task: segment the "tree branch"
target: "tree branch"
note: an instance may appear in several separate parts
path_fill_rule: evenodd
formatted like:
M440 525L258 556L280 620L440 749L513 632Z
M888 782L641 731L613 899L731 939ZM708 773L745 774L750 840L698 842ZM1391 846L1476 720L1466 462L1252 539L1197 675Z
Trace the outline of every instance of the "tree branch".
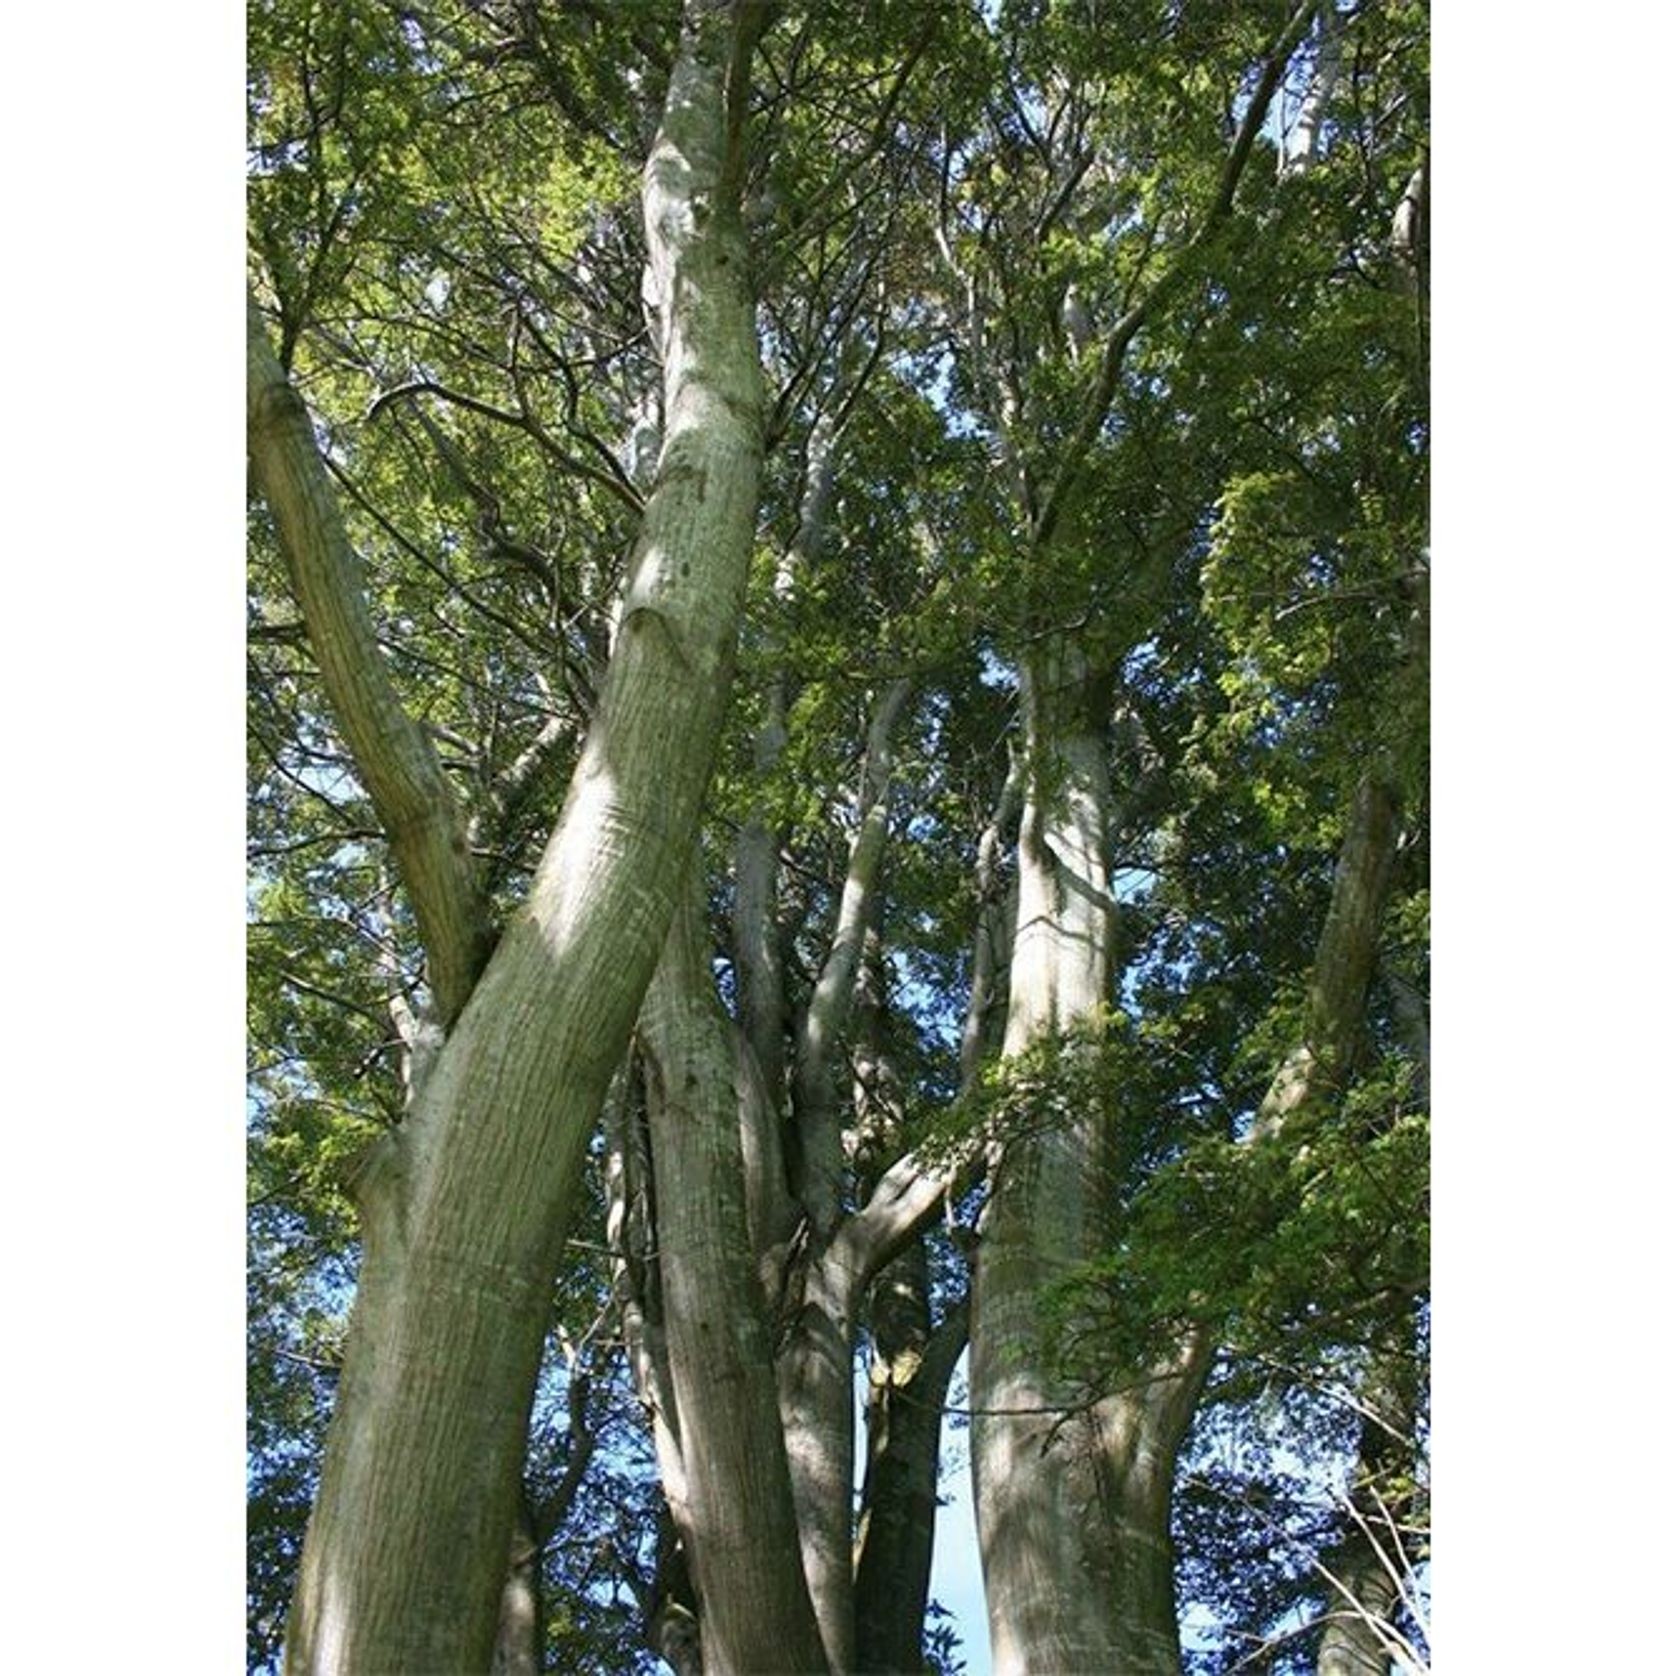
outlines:
M870 721L859 796L861 820L852 843L836 921L828 950L798 1032L794 1074L795 1107L806 1168L801 1186L806 1207L823 1235L831 1230L839 1216L842 1146L832 1085L833 1052L853 1004L855 980L886 837L891 769L891 733L912 689L908 678L892 680L875 703Z
M273 514L288 572L327 694L361 779L389 839L399 873L413 902L439 1020L446 1029L463 1009L488 952L486 917L456 800L429 738L403 707L388 674L365 600L361 561L351 546L304 405L274 356L253 294L247 298L247 439L255 479Z

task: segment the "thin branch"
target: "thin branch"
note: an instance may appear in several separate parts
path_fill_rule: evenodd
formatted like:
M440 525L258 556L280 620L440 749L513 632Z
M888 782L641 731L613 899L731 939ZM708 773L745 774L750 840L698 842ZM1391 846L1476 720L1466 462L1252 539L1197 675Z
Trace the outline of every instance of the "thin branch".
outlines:
M592 466L560 446L529 412L519 413L498 407L428 379L414 379L384 392L369 406L365 416L369 422L397 401L427 394L468 411L523 432L564 469L604 489L626 505L638 516L644 512L644 501L637 491L622 477Z
M1061 450L1060 463L1031 529L1032 544L1040 549L1048 543L1113 401L1129 345L1185 278L1192 258L1229 215L1243 173L1289 59L1311 25L1319 0L1303 0L1269 51L1242 122L1226 160L1215 193L1200 224L1166 268L1114 328L1106 342L1099 371L1076 428Z

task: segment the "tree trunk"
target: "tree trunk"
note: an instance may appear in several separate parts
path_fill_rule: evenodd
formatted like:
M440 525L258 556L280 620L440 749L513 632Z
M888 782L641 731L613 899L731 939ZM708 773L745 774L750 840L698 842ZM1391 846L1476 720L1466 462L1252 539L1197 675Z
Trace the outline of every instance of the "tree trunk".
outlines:
M934 1211L942 1189L908 1165L887 1173L863 1210L845 1219L830 1177L834 1226L823 1238L805 1213L798 1231L768 1099L745 1028L729 1019L714 992L699 896L682 907L641 1015L641 1042L649 1062L648 1094L658 1262L631 1334L650 1406L666 1495L688 1555L705 1669L849 1671L854 1637L851 1533L854 1413L851 1368L857 1309L870 1279ZM901 682L884 692L872 718L861 800L863 815L809 1025L799 1035L799 1077L825 1095L833 1085L837 1044L852 1005L859 953L876 888L889 777L888 734L908 692ZM764 1327L767 1303L777 1310L773 1351ZM818 1110L838 1128L835 1099Z
M559 822L530 891L473 991L407 1121L362 1170L364 1253L349 1346L287 1632L287 1668L293 1675L418 1676L489 1668L528 1418L550 1297L588 1139L662 945L693 841L727 690L753 530L761 444L761 385L737 196L737 148L745 63L762 14L704 0L688 0L682 44L645 182L650 291L658 304L666 421L663 455L630 572L621 626L600 703Z
M879 1254L857 1237L858 1218L844 1219L844 1108L837 1085L838 1045L853 1010L858 972L877 889L888 826L893 730L912 689L900 677L887 685L872 705L857 801L859 818L828 949L798 1032L792 1080L797 1160L796 1189L804 1210L806 1249L794 1262L794 1295L779 1360L780 1399L805 1565L829 1663L837 1676L849 1676L854 1658L853 1536L854 1421L852 1362L859 1306Z
M1303 1034L1274 1077L1260 1108L1254 1129L1255 1138L1277 1134L1296 1116L1343 1090L1360 1035L1397 845L1398 798L1380 764L1362 777L1353 795L1335 872L1333 893L1312 964Z
M752 1230L750 1140L760 1122L762 1097L750 1048L715 996L697 901L683 907L642 1014L641 1040L654 1069L649 1093L659 1282L651 1286L646 1328L636 1327L666 1493L690 1556L706 1669L848 1671L854 1634L851 1535L853 1396L850 1369L858 1302L875 1272L908 1242L935 1209L941 1190L909 1162L898 1162L822 1250L788 1254L783 1244L770 1247L790 1290L779 1296L778 1345L770 1359L762 1326L761 1241Z
M715 993L696 877L676 917L641 1016L640 1037L646 1055L659 1273L674 1431L681 1454L680 1491L669 1498L696 1590L704 1668L708 1676L826 1671L827 1666L799 1559L798 1529L776 1395L774 1359L748 1226L733 1029Z
M845 1171L844 1118L837 1082L838 1043L854 1005L856 984L879 879L888 826L893 754L892 733L913 688L908 678L896 678L885 687L872 704L857 801L859 820L850 846L843 886L829 946L798 1031L792 1089L799 1165L797 1187L817 1242L830 1239L842 1215Z
M499 1624L490 1676L539 1676L542 1669L542 1629L540 1603L540 1548L526 1510L521 1509L515 1521L510 1560L499 1608Z
M926 1253L922 1236L885 1269L874 1286L872 1311L873 1345L867 1407L868 1455L857 1541L855 1593L856 1669L862 1673L916 1672L923 1668L923 1634L932 1566L943 1409L949 1380L967 1339L967 1311L964 1299L953 1306L934 1332L931 1327Z
M1316 27L1316 55L1309 85L1292 134L1289 148L1283 144L1281 151L1281 174L1301 174L1314 166L1318 159L1325 114L1335 91L1340 72L1343 21L1333 0L1325 0L1320 7Z
M835 1676L848 1676L853 1668L854 1627L852 1553L854 1423L852 1377L856 1300L862 1281L843 1260L841 1245L836 1245L809 1262L800 1277L801 1295L793 1310L777 1362L780 1415L791 1471L801 1551L828 1663Z
M1071 1411L1072 1394L1049 1375L1040 1310L1045 1292L1109 1243L1117 1133L1109 1116L1089 1113L1054 1128L1010 1140L993 1157L972 1298L973 1473L996 1676L1052 1671L1057 1676L1119 1676L1180 1670L1168 1512L1174 1462L1208 1364L1208 1347L1194 1340L1140 1389ZM1112 810L1105 734L1110 695L1070 635L1052 630L1029 642L1019 667L1026 784L1019 847L1018 902L1004 1056L1077 1027L1094 1027L1113 998L1113 911L1108 878ZM999 374L990 364L974 274L966 275L968 352L974 381L986 389L1027 560L1032 571L1046 559L1111 411L1130 347L1186 284L1201 251L1226 222L1287 63L1313 21L1316 0L1302 0L1266 53L1212 195L1186 238L1105 334L1074 423L1040 449L1053 466L1037 480L1017 443L1029 404L1017 358ZM944 260L960 271L945 240Z
M1196 1342L1145 1386L1077 1408L1073 1393L1048 1373L1041 1301L1055 1281L1095 1255L1109 1237L1117 1132L1109 1115L1088 1112L1057 1128L1008 1141L998 1161L982 1228L974 1287L971 1371L975 1496L996 1676L1052 1671L1067 1676L1124 1676L1180 1670L1168 1510L1176 1457L1202 1382L1206 1357ZM1027 783L1019 846L1019 901L1004 1052L1015 1056L1049 1035L1095 1023L1112 996L1112 912L1107 876L1110 791L1103 723L1107 689L1071 641L1055 635L1037 645L1020 669Z

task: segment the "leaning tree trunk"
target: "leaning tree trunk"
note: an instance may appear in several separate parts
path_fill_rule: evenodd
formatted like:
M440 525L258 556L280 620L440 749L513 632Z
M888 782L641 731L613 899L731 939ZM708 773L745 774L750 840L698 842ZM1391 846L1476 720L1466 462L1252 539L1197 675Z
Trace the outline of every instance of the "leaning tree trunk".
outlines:
M941 1201L942 1185L909 1160L886 1170L861 1209L845 1217L834 1177L821 1175L809 1198L830 1213L826 1237L810 1237L817 1216L793 1205L766 1089L745 1030L722 1009L709 967L699 896L680 908L641 1015L640 1043L647 1061L651 1169L658 1257L655 1280L649 1267L627 1331L652 1418L665 1494L688 1555L705 1670L848 1672L852 1666L853 1340L860 1303L872 1278L917 1232ZM878 871L889 777L888 732L907 691L892 687L875 712L863 782L863 817L813 1011L799 1039L804 1118L839 1121L829 1092ZM777 1344L767 1337L765 1309L776 1307Z
M712 979L696 876L676 917L641 1014L640 1037L647 1064L648 1108L668 1391L675 1412L660 1433L660 1450L679 1449L679 1462L665 1462L664 1479L695 1587L705 1676L824 1672L828 1667L800 1559L799 1535L778 1405L773 1348L750 1235L733 1025L723 1012Z
M528 1417L550 1297L589 1136L666 934L719 733L752 538L761 450L761 386L737 194L744 73L761 8L687 0L681 47L644 184L650 291L658 303L666 424L662 457L631 570L616 651L563 812L532 887L471 994L406 1121L362 1171L363 1261L348 1350L287 1633L287 1670L377 1676L483 1671L490 1667Z
M1067 1676L1117 1676L1180 1670L1168 1510L1175 1459L1202 1381L1203 1348L1188 1344L1179 1362L1139 1389L1084 1406L1049 1371L1041 1301L1054 1282L1096 1254L1109 1235L1117 1135L1110 1115L1087 1112L1066 1124L1006 1142L993 1174L975 1273L971 1365L975 1497L996 1676L1052 1671ZM1056 635L1038 644L1021 668L1027 786L1019 843L1018 910L1004 1053L1015 1056L1047 1037L1095 1024L1112 995L1112 910L1107 881L1110 790L1103 725L1105 688L1072 642Z

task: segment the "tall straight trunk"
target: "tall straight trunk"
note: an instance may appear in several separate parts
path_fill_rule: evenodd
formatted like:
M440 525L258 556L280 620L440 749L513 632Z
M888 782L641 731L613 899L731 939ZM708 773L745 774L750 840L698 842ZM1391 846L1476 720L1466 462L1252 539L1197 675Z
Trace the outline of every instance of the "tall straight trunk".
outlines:
M1082 1407L1048 1369L1041 1300L1053 1283L1096 1254L1110 1237L1117 1133L1110 1115L1088 1112L1065 1125L1007 1142L993 1173L974 1281L971 1371L975 1497L996 1674L1054 1671L1069 1676L1119 1676L1180 1670L1168 1508L1176 1458L1202 1382L1205 1358L1196 1342L1146 1385ZM1103 724L1107 690L1073 641L1054 635L1037 644L1021 666L1026 775L1019 849L1018 908L1004 1053L1015 1056L1047 1036L1093 1023L1112 997L1112 910L1108 887L1109 774Z
M676 917L641 1014L640 1037L648 1068L648 1106L668 1382L682 1464L669 1505L685 1547L698 1602L703 1661L706 1674L825 1672L827 1665L799 1558L798 1530L777 1401L773 1350L753 1253L747 1210L734 1030L715 993L696 876Z
M688 0L680 50L645 182L650 291L658 303L666 424L662 457L632 565L620 630L594 723L529 898L510 923L404 1123L362 1170L363 1260L347 1355L287 1633L287 1671L392 1676L485 1671L491 1662L528 1419L548 1307L589 1136L662 946L697 826L731 669L753 528L761 450L761 386L738 200L737 157L745 68L762 12L709 0Z
M1098 1252L1108 1235L1117 1137L1110 1117L1091 1113L1063 1126L1012 1140L993 1161L972 1298L973 1472L996 1676L1028 1671L1107 1676L1180 1670L1167 1513L1174 1461L1201 1386L1209 1351L1196 1341L1138 1390L1069 1413L1070 1393L1049 1375L1040 1306L1044 1289ZM1025 782L1004 1056L1096 1019L1113 998L1113 911L1107 870L1112 817L1104 712L1110 696L1069 635L1053 630L1028 643L1020 664ZM964 272L944 232L939 248L966 288L968 372L987 394L1029 574L1045 563L1110 413L1131 345L1165 313L1228 218L1289 59L1311 25L1319 0L1300 0L1268 47L1214 188L1194 228L1103 336L1076 357L1087 365L1077 418L1036 452L1052 469L1033 473L1017 438L1032 409L1023 361L992 361L975 270ZM981 1047L981 1011L967 1033L964 1058L974 1064Z
M1174 1676L1181 1669L1168 1512L1176 1459L1210 1363L1208 1335L1191 1334L1146 1382L1082 1407L1049 1370L1040 1301L1053 1284L1110 1244L1118 1137L1110 1114L1088 1113L1046 1131L1014 1138L993 1159L974 1281L971 1366L974 1488L996 1676L1053 1671L1058 1676ZM1113 999L1113 914L1108 875L1112 813L1105 733L1110 694L1067 634L1050 631L1028 644L1020 663L1025 785L1004 1056L1095 1021ZM1054 465L1039 481L1017 469L1013 507L1032 569L1046 559L1109 416L1133 341L1162 318L1229 217L1286 66L1318 12L1318 0L1300 0L1269 45L1216 184L1194 228L1104 336L1073 426L1042 452ZM973 372L986 378L983 334L975 306L969 335ZM1004 435L1027 405L1000 392L994 405Z

